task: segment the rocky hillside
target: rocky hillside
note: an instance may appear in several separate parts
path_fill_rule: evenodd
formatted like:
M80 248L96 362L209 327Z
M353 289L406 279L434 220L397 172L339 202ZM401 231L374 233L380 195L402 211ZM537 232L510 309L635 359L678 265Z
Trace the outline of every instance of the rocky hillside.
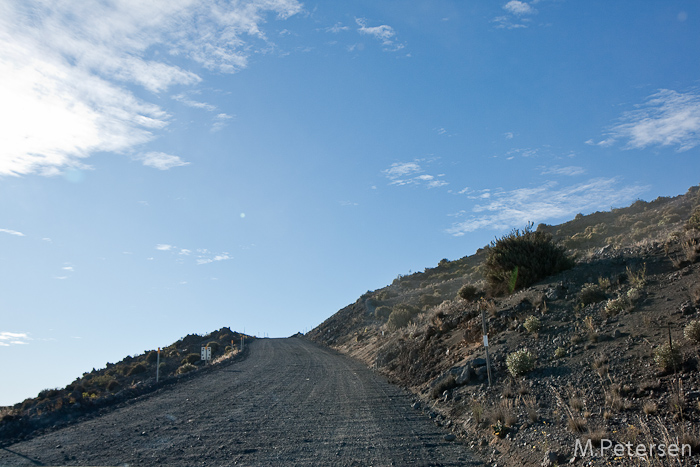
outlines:
M539 225L537 231L549 234L576 261L573 267L513 293L495 294L486 281L486 260L495 243L457 261L442 260L437 267L397 279L389 286L367 293L308 333L309 337L359 359L417 395L415 407L426 411L438 423L453 431L493 465L551 465L573 462L582 465L696 465L700 459L700 375L697 368L700 361L700 189L694 186L683 196L636 202L629 207L577 217L559 226ZM612 448L597 459L575 451L576 441L585 446L588 440L595 449L613 442L638 446L682 444L691 448L693 456L633 457L613 454ZM482 310L487 319L492 380L489 387L482 335Z
M194 375L205 369L205 362L201 360L201 346L210 347L212 354L212 363L216 364L230 361L241 353L241 341L250 342L253 338L225 327L205 335L190 334L160 350L160 357L156 349L148 350L141 354L127 357L116 363L107 363L105 367L84 373L64 388L51 388L43 390L34 398L30 398L11 407L0 407L0 439L8 440L29 436L39 430L71 423L100 409L146 394L160 387Z

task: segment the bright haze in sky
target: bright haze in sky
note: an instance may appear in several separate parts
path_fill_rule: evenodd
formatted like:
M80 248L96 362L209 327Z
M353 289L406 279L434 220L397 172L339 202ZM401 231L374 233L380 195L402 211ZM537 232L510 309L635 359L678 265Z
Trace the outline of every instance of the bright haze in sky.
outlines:
M62 386L92 368L171 343L189 333L203 333L226 326L255 335L285 336L312 328L365 292L388 285L394 277L471 254L497 236L529 222L556 224L583 214L684 192L700 181L700 4L696 1L416 1L175 0L145 1L4 0L0 5L0 338L0 405L14 404L44 388Z

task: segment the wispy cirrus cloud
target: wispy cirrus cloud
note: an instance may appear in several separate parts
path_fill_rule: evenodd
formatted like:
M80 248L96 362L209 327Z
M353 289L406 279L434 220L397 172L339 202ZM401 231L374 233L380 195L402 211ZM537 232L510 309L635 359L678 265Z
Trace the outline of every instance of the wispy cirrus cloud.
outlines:
M0 175L57 174L66 168L80 166L82 160L97 152L131 153L136 147L154 139L173 118L159 106L135 95L131 87L138 86L156 95L175 85L192 86L203 81L195 69L202 67L224 73L233 73L246 67L250 55L273 46L262 29L268 15L275 14L278 19L285 19L302 11L302 5L296 0L251 0L244 2L194 2L190 0L174 0L166 2L135 2L128 0L83 3L64 0L49 2L38 0L8 0L0 4L0 120L4 136L0 151ZM183 68L183 63L193 65L194 71ZM174 57L185 58L176 66Z
M170 97L175 100L180 102L187 106L211 112L215 112L218 108L216 106L208 103L194 100L190 98L184 93L181 93ZM227 121L233 118L232 116L225 113L218 113L214 118L214 122L211 128L211 133L217 132L224 128L227 124Z
M206 248L202 248L194 250L185 248L181 248L170 244L157 244L155 248L157 250L169 253L176 256L176 261L181 262L194 260L196 265L200 265L229 260L233 259L229 252L213 253ZM153 258L148 258L148 260L153 260Z
M648 187L637 185L621 185L620 180L616 178L596 178L580 184L561 187L555 182L548 182L538 187L517 189L508 191L503 190L492 193L486 198L489 202L475 205L470 212L463 210L453 216L458 217L470 216L465 220L453 224L446 232L455 236L461 236L480 229L502 229L525 226L530 221L537 223L559 218L572 216L580 212L586 212L608 208L613 205L627 203L639 197Z
M0 346L21 345L26 345L30 339L27 333L20 333L8 332L4 331L0 333Z
M7 229L0 229L0 233L4 233L15 236L23 237L26 235L23 233L18 231Z
M550 167L543 167L541 174L544 175L550 174L559 175L572 176L581 175L586 173L586 169L582 167L576 166L569 166L565 167L554 166Z
M216 106L204 102L196 101L188 97L183 93L171 96L173 100L180 102L187 106L195 108L204 109L202 110L212 111L216 110Z
M405 185L424 185L430 188L437 188L450 184L441 178L446 174L432 175L423 173L425 170L420 164L424 161L420 160L415 160L410 162L400 162L392 163L391 167L382 171L386 178L390 180L390 185L400 186Z
M696 90L683 93L666 89L662 89L648 97L646 101L635 110L624 113L617 124L606 134L607 138L597 143L590 140L586 143L604 146L610 146L620 140L626 141L625 149L642 149L652 146L675 146L679 152L687 151L700 145L700 92Z
M397 51L403 49L405 45L395 40L396 32L390 25L368 26L366 18L356 18L355 20L357 25L359 26L358 31L361 34L371 36L380 41L381 41L385 51Z

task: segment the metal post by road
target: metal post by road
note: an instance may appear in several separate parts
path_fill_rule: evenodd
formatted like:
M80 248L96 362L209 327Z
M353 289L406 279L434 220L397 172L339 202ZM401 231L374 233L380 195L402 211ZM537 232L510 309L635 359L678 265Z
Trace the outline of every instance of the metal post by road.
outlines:
M481 310L483 333L483 339L484 343L488 377L489 387L493 386L492 385L492 379L490 362L489 353L488 339L487 332L487 326L485 314L485 307L480 305Z
M160 347L158 347L157 356L157 361L156 378L156 382L159 382L159 375L160 357L160 351L161 351Z

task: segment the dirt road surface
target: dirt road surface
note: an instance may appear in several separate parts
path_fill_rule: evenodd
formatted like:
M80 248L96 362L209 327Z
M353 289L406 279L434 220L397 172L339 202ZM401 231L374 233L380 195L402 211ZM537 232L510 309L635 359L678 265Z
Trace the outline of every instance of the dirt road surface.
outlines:
M410 408L410 396L380 379L360 363L299 338L259 340L252 344L249 357L243 361L163 389L139 400L123 405L86 421L0 449L0 465L182 466L277 465L331 466L402 466L423 465L446 466L482 465L461 443L444 441L444 434L419 412Z

